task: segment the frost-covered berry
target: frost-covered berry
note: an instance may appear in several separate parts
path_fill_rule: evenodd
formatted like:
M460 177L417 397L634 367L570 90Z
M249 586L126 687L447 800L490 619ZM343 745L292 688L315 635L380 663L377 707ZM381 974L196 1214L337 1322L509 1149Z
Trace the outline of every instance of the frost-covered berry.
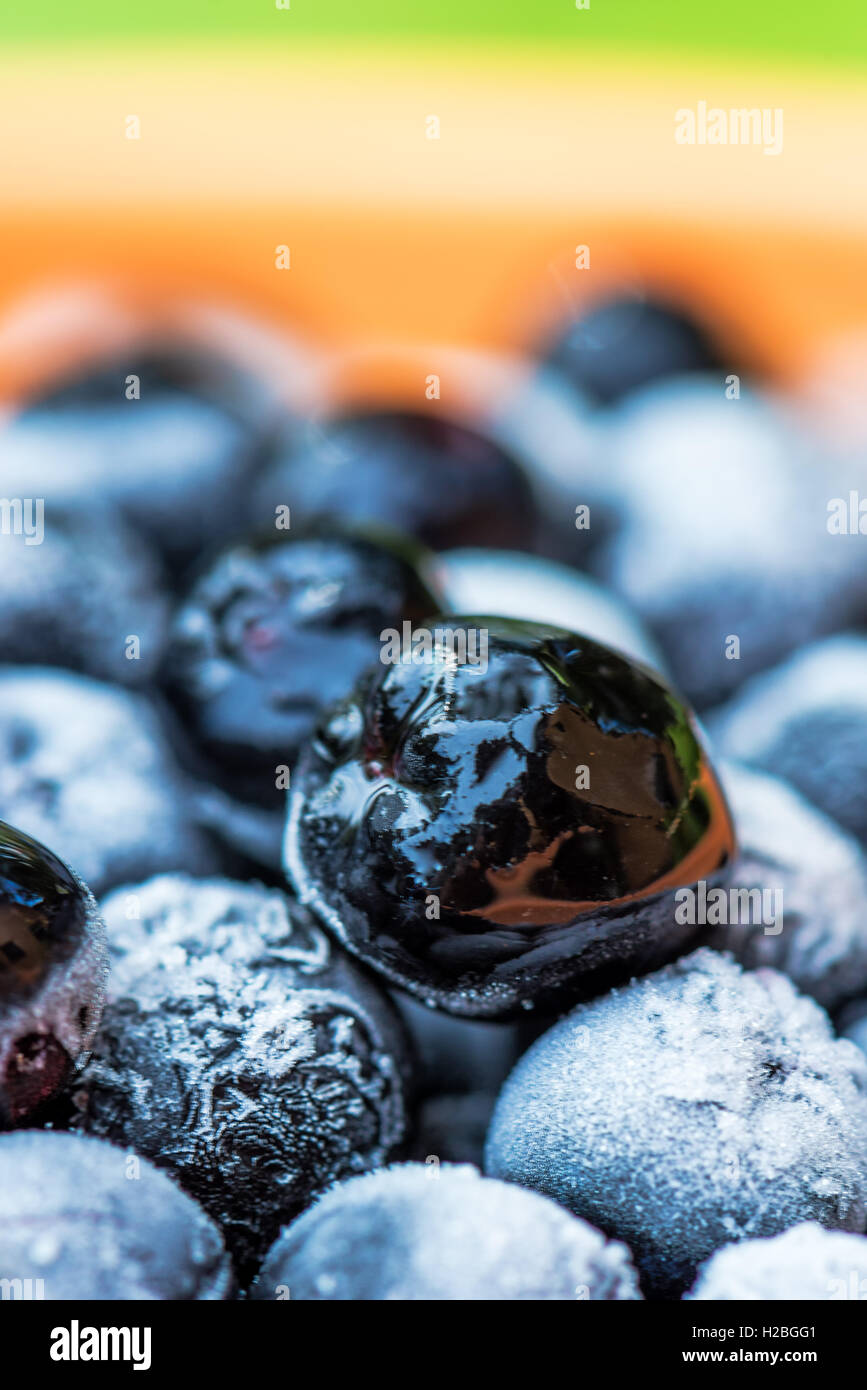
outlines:
M445 417L437 406L436 412L375 412L347 416L313 425L276 459L257 488L257 515L272 524L277 506L288 505L302 524L328 519L351 523L388 525L438 550L464 544L532 548L535 539L533 502L529 488L517 461L487 436Z
M63 667L121 684L138 685L152 677L161 656L167 621L167 601L162 591L160 567L148 544L125 523L117 512L89 496L85 502L75 504L38 501L44 511L30 515L24 502L24 530L3 535L0 551L0 591L4 595L0 616L0 653L4 662Z
M592 568L601 544L612 535L622 514L623 502L607 468L611 423L609 415L596 409L554 370L543 368L507 384L487 420L487 428L512 452L519 456L527 470L540 516L538 552L582 569Z
M867 1060L851 1043L835 1039L826 1015L813 1000L799 995L787 977L769 969L747 974L726 956L704 949L654 974L574 1009L526 1052L502 1090L487 1139L486 1171L553 1197L577 1215L629 1244L648 1290L670 1296L690 1285L697 1265L729 1242L773 1235L801 1221L814 1220L830 1229L862 1231L867 1221Z
M108 959L104 929L94 899L83 883L49 850L15 828L0 821L0 1127L23 1123L59 1092L85 1056L98 1026L103 1002Z
M98 1140L77 1135L43 1131L22 1131L0 1136L0 1281L11 1297L69 1301L96 1300L222 1300L232 1295L231 1269L219 1231L197 1204L146 1160Z
M484 1178L471 1166L403 1164L335 1186L281 1235L267 1256L253 1293L259 1299L405 1301L480 1300L633 1300L640 1297L628 1250L535 1194Z
M676 921L674 893L682 885L725 878L734 843L728 811L689 710L659 677L602 645L561 629L494 618L445 617L429 620L430 651L403 652L392 664L379 663L361 679L351 698L326 713L293 778L285 851L292 884L343 944L395 984L439 1008L468 1017L507 1017L585 994L655 966L689 947L696 931Z
M184 786L152 705L140 694L131 694L86 678L43 668L1 667L0 672L0 816L52 848L97 894L134 877L177 868L204 873L216 868L215 851L193 822Z
M400 1026L380 991L332 946L304 909L260 885L166 876L115 891L103 904L112 955L112 977L104 1017L91 1060L73 1092L79 1126L142 1153L170 1171L220 1224L241 1275L250 1273L279 1228L331 1182L384 1162L405 1133L405 1059Z
M723 920L707 929L706 944L732 952L744 967L770 966L786 973L800 990L813 996L827 1009L833 1009L867 988L867 933L864 926L867 907L867 863L857 843L782 780L735 763L721 763L719 771L738 831L739 855L732 872Z
M521 552L476 549L448 550L437 559L436 576L442 587L447 608L459 613L482 613L558 626L570 631L579 632L665 674L663 654L636 616L610 590L574 568Z
M641 616L660 643L679 688L702 709L724 698L746 679L780 661L806 641L851 624L863 609L863 569L855 551L827 530L828 484L817 457L795 423L760 399L746 394L737 400L726 399L723 382L697 378L641 392L622 411L602 470L619 498L619 522L615 534L598 559L598 572Z
M96 497L116 507L128 521L151 538L173 565L185 563L202 550L243 531L249 516L250 482L264 455L271 424L265 404L249 378L225 360L184 349L137 345L109 360L101 360L30 403L7 425L0 443L5 489L10 496L44 497L47 514L54 505Z
M746 1241L724 1247L700 1268L698 1278L687 1297L692 1300L715 1301L753 1300L758 1301L805 1300L814 1301L867 1300L867 1240L861 1235L828 1231L815 1222L805 1222L769 1239Z
M842 634L806 648L785 663L748 683L729 704L708 718L721 753L756 766L790 781L806 798L867 845L867 637Z

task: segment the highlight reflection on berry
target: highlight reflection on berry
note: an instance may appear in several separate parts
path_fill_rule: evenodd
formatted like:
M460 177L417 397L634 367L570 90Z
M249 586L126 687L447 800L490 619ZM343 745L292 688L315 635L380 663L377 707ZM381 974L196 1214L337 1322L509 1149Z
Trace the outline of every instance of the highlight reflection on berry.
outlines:
M106 969L104 935L91 894L54 854L26 835L0 821L0 1125L21 1123L57 1093L90 1043L99 1021Z
M431 622L488 633L487 665L457 664L440 654L371 669L350 699L326 717L294 780L286 842L287 865L295 886L347 947L398 985L457 1014L496 1017L591 990L649 968L685 948L692 932L674 921L673 890L702 879L719 881L732 857L735 839L725 802L686 705L652 672L597 643L561 630L499 619L463 618Z

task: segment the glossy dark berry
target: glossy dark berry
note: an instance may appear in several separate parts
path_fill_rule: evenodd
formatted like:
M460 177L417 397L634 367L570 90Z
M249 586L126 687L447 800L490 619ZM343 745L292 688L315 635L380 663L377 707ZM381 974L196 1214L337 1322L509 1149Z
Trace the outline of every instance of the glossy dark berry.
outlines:
M313 729L321 708L346 695L363 669L378 657L381 630L419 619L438 605L415 564L415 549L366 536L333 532L295 538L282 536L225 552L199 581L175 620L166 666L166 683L198 746L223 773L226 787L244 800L282 810L286 782L279 786L277 768L293 765Z
M21 1124L58 1093L88 1049L98 1025L104 992L107 961L104 933L93 899L84 885L51 851L12 827L0 821L0 1126Z
M191 1198L143 1158L93 1138L44 1130L0 1135L0 1277L5 1297L71 1301L92 1300L219 1300L229 1298L233 1290L231 1269L219 1230Z
M566 331L549 353L548 361L593 402L608 406L657 379L719 368L718 352L703 328L675 306L636 295L605 299L589 307Z
M535 521L530 491L518 462L490 439L433 411L428 413L388 412L347 416L311 429L278 457L258 490L257 515L264 523L273 522L276 507L287 504L300 522L327 517L355 523L382 523L415 537L433 549L477 545L531 550L535 543Z
M480 617L430 619L429 632L441 642L427 659L381 663L363 678L352 697L326 716L293 781L286 841L287 868L297 889L348 948L409 992L457 1014L496 1017L604 986L682 951L695 930L675 923L674 889L722 874L730 860L734 841L728 811L688 710L665 684L646 669L588 639L554 628ZM447 629L463 633L466 661L452 660L442 646L461 656L461 638L446 638Z
M260 465L271 426L263 403L247 378L223 361L161 347L138 350L101 363L32 402L10 422L2 438L4 489L8 496L44 497L48 513L53 503L91 498L117 506L126 518L147 533L174 566L246 528L252 473Z
M162 875L145 884L121 888L102 904L113 958L109 995L92 1059L77 1080L73 1094L74 1124L144 1155L170 1172L220 1224L242 1279L250 1275L280 1228L335 1178L363 1171L386 1160L405 1133L407 1066L403 1032L382 991L330 943L307 910L260 885Z

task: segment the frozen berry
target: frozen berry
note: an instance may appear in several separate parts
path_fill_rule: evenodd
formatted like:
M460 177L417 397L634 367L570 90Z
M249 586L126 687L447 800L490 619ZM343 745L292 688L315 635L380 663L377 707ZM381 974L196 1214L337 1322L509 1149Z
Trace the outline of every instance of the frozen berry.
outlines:
M257 517L272 524L276 508L287 505L302 523L331 517L346 522L387 524L435 549L471 545L532 549L536 540L532 496L519 464L489 438L436 413L393 412L352 415L310 428L307 437L289 447L266 474L257 496Z
M247 378L222 361L167 348L138 349L99 364L34 401L11 420L0 443L6 494L45 498L46 510L62 500L95 498L116 505L128 519L146 531L172 562L181 562L245 528L252 475L262 462L265 446L259 400Z
M257 1299L407 1301L483 1300L634 1300L640 1297L627 1249L543 1199L514 1186L484 1179L471 1166L428 1166L405 1164L355 1179L331 1190L281 1236L268 1255L253 1293Z
M103 902L113 962L109 997L92 1058L73 1092L79 1126L141 1153L168 1170L220 1224L241 1276L251 1274L278 1230L330 1182L384 1162L404 1134L406 1059L401 1028L382 993L333 947L303 908L256 884L166 876L119 890Z
M515 552L475 549L449 551L438 558L435 572L449 609L459 613L476 612L548 624L581 633L659 671L664 675L664 657L644 625L610 590L575 569L531 555Z
M746 394L730 401L717 383L698 380L641 393L620 413L606 464L612 487L620 496L620 521L616 533L594 562L604 580L636 609L660 643L678 685L701 709L723 698L747 678L772 665L811 638L848 625L863 608L864 579L854 551L827 530L827 483L814 447L792 419L763 400Z
M727 809L688 710L658 677L599 644L559 629L489 618L434 618L412 651L382 648L382 661L362 678L352 697L327 714L293 778L285 858L294 885L346 947L407 991L458 1015L501 1017L601 988L685 950L696 930L676 923L673 896L677 886L724 876L734 843Z
M830 1010L867 988L867 936L863 927L867 898L867 864L858 844L781 780L737 764L722 764L719 771L738 831L739 856L731 877L725 911L708 927L707 945L733 952L744 967L770 966L785 972L802 991Z
M747 684L729 705L709 717L720 748L725 754L787 779L808 799L867 846L867 638L842 635L808 647L777 668Z
M162 591L160 568L147 542L128 527L117 512L91 497L79 503L19 499L22 525L0 540L0 590L4 595L0 618L0 650L4 662L56 665L122 684L141 684L151 677L160 658L167 622L167 603Z
M631 1247L648 1291L675 1296L693 1281L696 1266L728 1242L773 1235L799 1222L812 1219L831 1229L862 1231L867 1221L867 1061L851 1043L835 1039L826 1015L813 1000L800 996L787 978L769 969L747 974L724 955L704 950L573 1010L525 1053L500 1095L487 1141L486 1166L490 1174L540 1191Z
M176 617L166 665L165 681L199 748L221 773L225 788L244 801L282 811L285 800L286 772L310 736L321 708L348 694L361 670L378 658L381 630L422 618L437 605L417 566L415 548L359 534L335 532L263 542L226 551L200 580Z
M223 1300L232 1293L231 1270L219 1231L192 1199L147 1161L93 1138L43 1131L24 1131L0 1136L0 1282L17 1297L80 1302L84 1300Z
M553 370L543 368L511 385L485 420L488 431L506 447L520 457L528 477L540 515L538 551L550 558L593 571L601 547L614 533L622 517L624 503L609 466L612 423L609 413L595 411Z
M861 1235L828 1231L815 1222L804 1222L781 1234L765 1240L752 1240L725 1246L700 1268L697 1281L687 1297L692 1300L711 1301L826 1301L867 1299L867 1240Z
M576 389L594 403L610 405L655 380L721 367L718 351L705 330L678 306L636 294L604 299L592 305L572 323L547 356L549 364L562 372Z
M0 821L0 1126L20 1124L58 1093L87 1053L100 1020L108 961L104 930L90 892L51 851L11 826Z
M133 694L81 677L46 669L0 667L0 816L53 848L97 894L134 876L178 868L204 873L216 866L214 850L191 820L184 787L152 705L142 695Z

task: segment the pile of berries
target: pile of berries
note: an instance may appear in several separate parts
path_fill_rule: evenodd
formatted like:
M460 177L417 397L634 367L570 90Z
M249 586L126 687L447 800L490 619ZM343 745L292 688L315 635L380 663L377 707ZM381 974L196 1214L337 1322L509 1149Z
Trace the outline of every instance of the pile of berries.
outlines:
M58 1299L824 1299L867 1255L867 541L829 524L835 499L867 491L867 443L843 456L755 388L731 394L732 367L710 332L670 305L632 298L598 305L575 322L501 405L470 426L434 404L302 421L244 367L193 345L146 339L92 361L19 407L2 425L0 748L0 1278Z

